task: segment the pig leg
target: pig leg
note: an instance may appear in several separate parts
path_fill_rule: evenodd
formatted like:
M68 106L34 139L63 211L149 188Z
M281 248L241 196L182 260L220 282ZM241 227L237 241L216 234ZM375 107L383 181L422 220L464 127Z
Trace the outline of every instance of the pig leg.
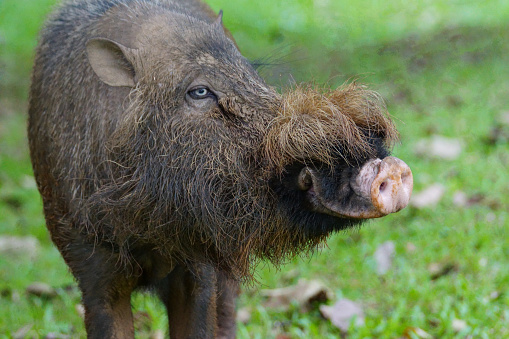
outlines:
M236 337L236 317L235 302L239 292L239 287L238 282L227 278L223 273L219 272L217 274L217 327L217 338L224 339L232 339Z
M170 338L175 339L187 338L204 339L211 339L216 337L216 272L211 266L201 265L191 271L182 266L178 266L164 279L158 284L157 289L160 297L167 309L168 314Z
M83 297L82 301L85 309L85 323L88 339L111 338L134 338L134 330L130 299L133 290L136 284L136 275L127 274L119 269L117 259L111 249L104 248L81 242L79 244L73 243L65 248L62 254L69 265L78 282Z

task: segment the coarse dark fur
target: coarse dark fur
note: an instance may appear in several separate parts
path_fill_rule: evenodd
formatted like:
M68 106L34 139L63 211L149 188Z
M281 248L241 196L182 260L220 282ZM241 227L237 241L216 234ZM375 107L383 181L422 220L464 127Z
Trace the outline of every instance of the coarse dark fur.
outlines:
M361 222L318 213L308 209L303 193L296 187L295 178L304 166L313 166L327 179L329 191L342 191L345 204L349 201L348 181L369 158L386 156L396 133L383 104L376 94L359 85L350 84L335 90L317 90L309 86L297 87L282 96L262 80L251 65L239 52L231 36L208 6L196 0L166 1L130 0L73 0L66 3L52 16L41 35L33 71L29 113L29 141L35 176L43 199L46 222L52 238L76 278L83 293L88 337L129 337L133 335L130 295L135 288L144 287L154 288L168 308L171 338L234 337L234 306L238 280L250 277L257 260L268 259L278 264L285 258L314 248L330 233ZM122 68L133 77L133 86L109 86L94 73L86 47L94 38L103 38L98 43L118 42ZM189 97L190 86L199 79L220 94L198 101Z

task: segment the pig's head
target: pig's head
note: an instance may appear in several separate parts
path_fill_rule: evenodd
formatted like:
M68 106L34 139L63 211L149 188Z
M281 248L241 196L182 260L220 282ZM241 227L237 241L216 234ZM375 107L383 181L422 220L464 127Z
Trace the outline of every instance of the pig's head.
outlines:
M156 249L171 260L188 261L209 260L237 277L249 275L253 260L266 257L277 263L286 256L313 248L331 232L400 210L407 205L412 189L412 173L404 162L388 155L396 134L382 101L375 93L353 83L336 90L316 90L309 86L296 87L282 96L264 82L225 32L220 21L211 24L185 15L172 13L170 22L167 15L132 25L131 31L108 29L89 41L87 51L90 64L100 80L108 85L108 90L126 93L126 109L115 123L107 145L109 161L103 164L108 178L87 201L88 219L95 232L126 250L142 244Z
M396 138L396 131L386 112L383 102L376 93L353 83L331 91L319 91L310 87L297 88L283 95L283 105L276 118L272 120L264 139L265 160L269 162L270 174L281 173L280 177L272 177L271 184L284 202L294 210L302 211L292 215L299 220L304 220L310 234L318 234L343 228L362 219L375 218L399 211L408 204L413 185L412 174L408 166L399 159L389 156L389 148Z

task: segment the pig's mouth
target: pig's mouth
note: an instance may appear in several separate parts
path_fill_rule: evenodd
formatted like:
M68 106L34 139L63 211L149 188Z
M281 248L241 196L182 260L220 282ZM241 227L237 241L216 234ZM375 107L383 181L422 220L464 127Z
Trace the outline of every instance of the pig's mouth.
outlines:
M299 190L304 191L306 196L307 204L312 211L341 218L360 219L376 218L397 212L407 206L412 192L413 184L412 170L401 160L394 157L387 157L382 160L378 159L369 160L356 174L352 176L347 183L347 189L339 187L326 175L320 171L309 167L303 167L298 176L297 183Z

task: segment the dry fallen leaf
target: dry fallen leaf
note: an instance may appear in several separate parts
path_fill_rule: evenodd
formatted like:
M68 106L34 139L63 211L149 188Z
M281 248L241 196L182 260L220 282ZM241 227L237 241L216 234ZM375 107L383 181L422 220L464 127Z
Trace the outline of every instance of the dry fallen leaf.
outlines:
M33 326L33 324L28 324L26 325L25 325L12 334L12 338L15 339L22 339L26 338L28 334L31 330Z
M461 191L458 191L454 193L453 198L453 204L458 207L468 207L481 203L485 200L485 196L481 194L474 194L470 196L469 196L465 193Z
M302 312L306 312L311 310L313 302L325 302L332 297L332 292L323 284L317 280L307 281L301 278L297 285L271 290L262 290L261 294L268 299L263 303L265 307L270 308L288 309L292 302L295 302L299 305Z
M416 251L417 249L417 247L411 242L407 242L405 246L407 253L412 253Z
M165 337L164 331L159 329L154 331L150 334L150 339L164 339Z
M507 126L503 126L499 124L495 124L497 125L492 126L488 134L484 139L487 144L492 146L498 144L505 144L509 142L509 129Z
M43 338L46 339L70 339L71 337L70 335L66 335L66 334L50 332Z
M462 149L462 142L458 139L449 138L437 135L435 135L430 138L418 141L415 147L415 153L420 156L426 156L430 158L435 158L447 160L454 160L458 158L461 153Z
M32 189L37 189L37 185L34 176L30 175L25 175L22 177L21 184L23 188Z
M236 320L237 322L245 324L249 322L251 318L251 312L250 308L244 307L245 308L240 308L237 312L236 316Z
M489 133L485 139L486 143L490 145L501 144L509 142L509 112L503 112L498 116L496 120L493 124L491 128Z
M422 339L430 339L434 337L422 329L417 327L408 327L404 332L404 338L417 338L415 337Z
M54 297L57 295L56 291L52 287L47 284L40 282L35 282L31 284L26 288L26 292L30 295L34 295L39 297L43 297L50 298Z
M20 293L19 293L16 291L12 291L11 295L11 299L13 303L19 303L21 301L21 297Z
M410 203L413 207L420 209L428 207L432 207L436 205L442 198L445 192L445 187L440 184L434 184L429 186L423 190L412 195Z
M380 276L384 274L391 268L395 249L395 244L391 241L387 241L380 245L375 252L374 256L377 264L377 272Z
M466 321L458 319L453 319L452 322L451 326L454 332L460 332L467 328L467 324Z
M458 191L454 193L453 198L453 204L458 207L466 207L468 203L468 197L465 192L460 191Z
M491 300L495 300L499 298L499 297L503 294L498 291L494 291L490 293L489 297Z
M431 280L435 280L441 277L451 273L458 270L458 267L453 263L447 262L445 263L432 263L428 266L428 270L430 274L431 278Z
M360 326L364 324L365 318L362 308L359 304L347 299L341 299L332 306L320 305L320 311L323 317L330 320L332 324L344 332L347 332L353 319L355 318L354 325L356 326Z
M151 328L152 320L152 319L149 313L145 311L137 311L133 316L133 320L135 328L139 331L144 331L149 332Z
M85 310L83 305L81 304L76 304L75 307L75 309L79 316L83 319L85 318Z
M34 237L30 236L25 237L9 236L0 236L0 255L4 255L3 254L16 256L21 255L26 255L32 258L36 258L39 248L39 244L38 240Z

